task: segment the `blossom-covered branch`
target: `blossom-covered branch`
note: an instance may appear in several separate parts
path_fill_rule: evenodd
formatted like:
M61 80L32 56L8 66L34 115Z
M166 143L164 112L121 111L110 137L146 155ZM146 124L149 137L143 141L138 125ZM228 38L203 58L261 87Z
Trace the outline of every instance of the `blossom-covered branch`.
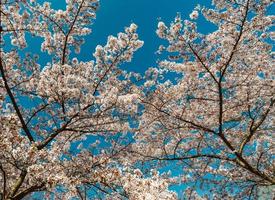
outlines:
M182 183L188 185L185 195L194 195L193 198L204 198L195 192L191 192L199 189L195 182L200 182L200 190L209 198L242 198L255 196L258 190L267 185L275 185L272 139L274 132L274 70L272 52L272 47L268 41L273 40L271 29L273 16L265 14L272 1L263 1L243 0L233 1L223 0L221 1L212 1L216 8L210 9L199 6L190 14L190 18L183 21L179 15L175 19L170 26L166 26L164 22L159 22L157 32L159 37L168 41L168 47L160 45L159 52L166 51L171 54L168 60L161 61L156 72L162 79L155 78L152 84L143 86L144 95L141 101L145 108L140 124L140 128L136 137L137 142L132 146L132 151L146 160L160 161L169 165L177 165L179 169L175 172L183 179ZM200 14L216 25L217 30L208 34L202 34L197 31L197 24L196 20ZM163 81L164 74L171 71L177 73L177 79L173 81Z

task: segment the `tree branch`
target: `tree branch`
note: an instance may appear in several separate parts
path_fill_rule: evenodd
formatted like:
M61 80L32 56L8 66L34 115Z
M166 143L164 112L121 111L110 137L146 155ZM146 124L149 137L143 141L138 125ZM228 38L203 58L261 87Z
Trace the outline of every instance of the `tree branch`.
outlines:
M6 180L7 176L6 178L6 173L4 169L3 168L2 164L0 164L0 171L2 172L3 178L3 191L2 189L3 193L2 191L3 199L5 199L6 195Z
M22 170L18 180L16 182L14 186L9 195L11 197L13 197L17 192L21 186L24 181L27 174L27 171L26 170Z
M34 142L34 138L33 138L31 133L26 124L20 110L18 105L12 92L8 84L8 81L5 75L5 72L4 67L2 62L2 58L0 54L0 71L4 82L5 88L7 92L9 97L11 100L13 106L19 119L23 129L27 136L29 140L29 141ZM1 35L1 31L0 33Z
M255 124L254 120L253 119L250 127L250 131L246 138L243 140L239 148L239 153L242 154L243 152L243 150L245 146L251 139L259 127L262 125L270 111L274 104L275 100L275 99L271 99L270 105L269 106L265 113L261 116L261 118L259 122Z
M35 191L40 191L44 186L43 182L41 185L35 185L30 187L25 190L24 190L18 194L10 198L13 200L20 200L27 196L28 195Z

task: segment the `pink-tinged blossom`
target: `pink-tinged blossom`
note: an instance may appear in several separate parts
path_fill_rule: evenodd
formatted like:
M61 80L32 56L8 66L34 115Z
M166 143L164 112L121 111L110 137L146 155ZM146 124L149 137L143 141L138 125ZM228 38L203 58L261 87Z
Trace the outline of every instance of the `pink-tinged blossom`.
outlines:
M261 1L243 0L233 1L217 0L213 2L214 8L209 9L197 7L190 15L191 20L182 20L178 14L168 27L164 22L158 22L157 35L168 42L166 46L161 45L160 49L171 55L168 59L160 61L158 69L164 73L153 84L153 89L147 90L148 86L152 85L150 75L143 88L145 93L139 98L144 107L135 139L136 143L131 147L137 155L136 160L142 157L156 168L163 169L167 163L167 167L176 166L182 173L177 176L181 180L183 185L192 185L184 192L183 196L193 199L232 199L253 198L257 196L257 190L275 184L274 169L274 152L272 148L274 131L274 76L274 55L270 41L273 35L271 31L273 17L265 13L272 1ZM217 26L216 30L208 34L202 34L197 31L197 20L199 12L209 21ZM170 76L170 72L177 72L176 79ZM165 72L169 72L169 78L164 78ZM198 191L203 191L206 196L201 195ZM194 186L195 181L200 186Z
M33 193L42 191L45 196L40 198L52 196L63 199L79 198L88 188L93 187L100 192L107 190L110 194L115 193L119 198L128 193L132 199L141 199L148 194L156 199L169 197L171 199L176 195L168 190L168 182L162 176L140 177L132 176L133 166L126 171L121 170L125 165L129 165L130 159L124 153L129 141L127 135L132 129L130 119L134 121L139 101L140 91L133 81L139 79L137 74L129 73L120 69L119 65L132 60L134 54L143 44L137 33L137 25L132 24L116 36L109 36L106 45L97 46L94 54L94 59L84 62L75 57L71 58L71 51L80 52L80 48L84 41L83 36L91 33L90 25L95 18L95 13L98 7L98 0L66 0L66 9L54 10L49 2L45 2L41 5L36 1L24 1L2 2L1 7L1 36L5 44L14 46L13 50L2 48L0 62L0 115L0 194L3 199L15 199L30 198ZM34 37L42 37L41 50L47 52L52 59L46 66L41 66L38 61L38 56L29 53L24 55L19 48L25 48L28 43L25 36L30 33ZM61 186L65 192L58 190ZM96 142L92 142L93 138L97 138ZM131 183L134 187L128 188ZM89 145L83 144L90 141ZM148 188L149 183L152 187Z
M143 76L121 70L120 65L131 61L136 51L142 47L143 41L139 40L136 24L132 24L115 36L108 36L106 44L97 45L92 59L85 62L71 52L80 53L85 36L92 32L90 25L95 20L98 7L98 0L66 0L65 9L54 9L49 2L40 3L34 0L1 2L1 23L0 36L3 42L0 55L0 194L3 199L16 199L31 198L36 191L45 198L69 199L86 197L92 199L91 190L95 191L105 199L156 200L174 200L182 196L191 199L231 199L256 198L256 191L274 185L274 152L273 148L274 122L274 54L270 40L274 40L272 29L274 17L266 14L270 0L257 1L251 0L213 0L214 7L210 9L197 6L190 15L190 19L183 20L179 14L169 26L160 20L156 32L159 37L167 41L168 46L161 45L158 52L166 51L170 56L165 60L160 61L157 68L150 67ZM28 46L27 34L42 38L41 51L48 53L51 59L48 63L42 66L37 55L31 53L23 54L21 50ZM200 14L217 27L215 31L205 35L198 32L196 20ZM188 187L178 197L169 187L176 184L181 184ZM177 172L158 173L168 168ZM171 72L176 72L176 79L167 75Z
M199 14L197 10L195 10L190 14L189 18L190 16L190 19L196 20L198 18Z

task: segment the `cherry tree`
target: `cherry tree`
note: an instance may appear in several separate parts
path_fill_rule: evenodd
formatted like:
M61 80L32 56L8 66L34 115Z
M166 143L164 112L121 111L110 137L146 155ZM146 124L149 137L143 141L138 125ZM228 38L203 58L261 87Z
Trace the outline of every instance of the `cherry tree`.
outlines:
M212 0L213 8L205 8L197 6L191 14L189 19L183 20L179 14L169 26L160 20L158 26L157 33L159 37L167 41L166 45L161 45L159 51L170 55L168 59L160 61L158 68L150 68L146 73L147 80L143 87L144 94L140 101L144 107L144 112L141 118L139 129L135 137L136 141L131 150L137 155L137 159L143 157L145 161L152 162L153 167L164 170L166 166L177 169L170 175L177 176L180 185L186 189L182 197L189 199L254 199L258 191L265 187L271 187L275 185L274 168L274 105L275 81L274 53L271 45L274 40L274 33L272 29L274 16L266 14L272 1L268 0ZM216 30L208 34L203 34L197 31L197 18L201 16L216 26Z
M95 18L99 3L97 0L66 0L65 10L55 10L48 1L41 4L34 0L0 0L0 33L1 41L0 64L0 159L0 191L1 199L22 199L28 197L70 199L74 197L80 199L101 198L118 198L143 199L150 194L153 199L176 199L175 193L168 191L168 183L164 177L157 173L151 173L150 177L143 176L142 172L130 165L125 157L120 157L120 153L130 144L128 133L131 129L130 122L133 122L139 100L139 91L134 82L138 80L138 75L118 69L120 64L131 61L134 52L142 46L143 42L138 39L137 25L132 24L116 36L109 36L105 46L98 45L93 55L95 59L87 62L80 61L77 56L84 41L84 37L91 32L90 26ZM27 52L26 48L32 38L42 38L41 52L46 52L50 58L46 65L41 65L40 52Z
M130 62L134 54L143 44L137 33L137 25L132 24L116 36L109 36L105 46L98 45L90 61L81 61L78 56L86 35L91 34L91 25L96 17L99 2L95 0L67 0L64 9L55 10L47 0L42 4L34 0L0 0L0 136L0 199L46 198L69 199L124 199L173 200L178 198L201 199L240 199L256 197L258 190L262 191L275 185L273 140L274 130L274 72L272 45L274 34L272 30L274 16L267 15L267 10L271 4L271 0L213 0L213 8L196 7L187 20L182 20L179 14L169 26L159 21L157 32L158 36L167 41L168 46L160 45L159 53L166 51L170 58L159 62L159 68L151 68L146 71L144 84L138 83L142 79L140 75L122 70L118 67L123 63ZM218 28L210 34L198 33L196 19L202 16ZM42 38L41 52L28 52L31 38ZM186 191L177 197L175 192L169 190L169 186L177 183ZM38 56L45 52L50 59L45 65ZM160 173L170 168L171 173Z

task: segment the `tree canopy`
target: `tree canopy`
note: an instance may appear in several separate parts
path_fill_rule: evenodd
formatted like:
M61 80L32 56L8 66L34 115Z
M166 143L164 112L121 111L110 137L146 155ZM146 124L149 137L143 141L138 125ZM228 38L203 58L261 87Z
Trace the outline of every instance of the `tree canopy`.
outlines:
M137 31L138 26L133 23L115 36L109 36L104 46L98 45L90 61L82 61L78 56L86 35L91 34L91 25L95 19L99 4L98 0L66 0L65 10L51 8L51 3L32 0L0 0L0 135L0 195L2 200L31 199L128 199L132 200L217 199L256 199L267 190L271 198L275 183L274 170L274 140L275 127L274 112L275 74L273 45L274 39L274 16L267 13L267 9L272 5L272 0L213 0L213 7L207 8L198 5L190 14L189 19L182 19L179 13L170 24L159 21L156 34L166 42L158 48L158 53L167 58L158 62L157 66L149 68L144 74L140 74L124 70L119 66L129 63L137 50L141 50L144 42L140 40ZM43 66L39 61L39 52L25 52L31 37L42 38L41 52L46 52L50 57L50 62ZM207 34L199 33L197 27L197 19L200 15L216 26L216 30Z

